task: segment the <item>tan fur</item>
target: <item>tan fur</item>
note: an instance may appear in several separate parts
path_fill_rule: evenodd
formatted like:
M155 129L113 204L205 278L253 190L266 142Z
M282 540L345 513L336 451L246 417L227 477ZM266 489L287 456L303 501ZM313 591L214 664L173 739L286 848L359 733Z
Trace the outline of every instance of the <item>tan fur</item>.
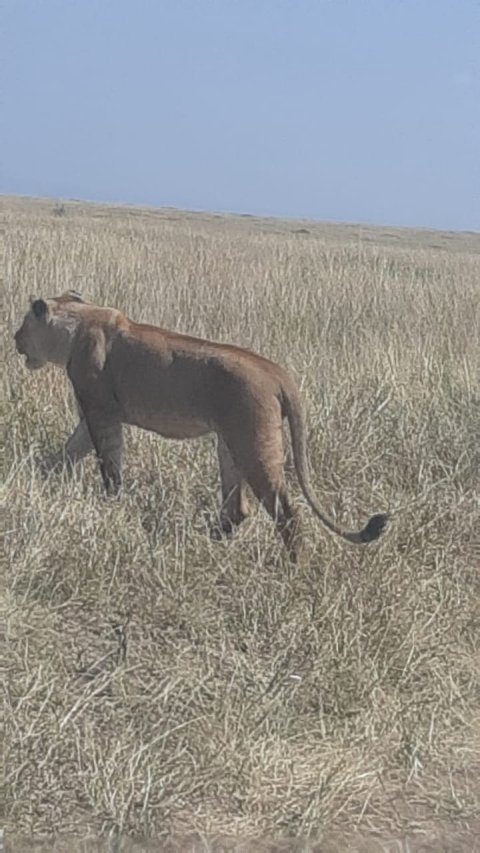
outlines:
M343 531L324 514L314 495L308 475L305 432L298 392L289 374L278 365L246 349L199 339L131 321L116 309L104 308L84 302L78 294L70 292L48 300L35 300L15 336L18 352L26 355L27 368L38 369L48 362L65 367L72 383L80 412L80 422L65 446L65 457L73 463L95 448L107 492L116 493L121 485L122 423L135 425L171 438L193 438L214 431L218 437L218 451L222 483L221 527L228 534L248 515L246 488L248 484L275 521L291 557L295 559L299 543L298 523L287 494L284 475L283 419L287 418L290 426L295 467L303 492L314 512L328 528L350 542L361 543L378 538L386 523L385 515L373 516L363 530L356 532Z

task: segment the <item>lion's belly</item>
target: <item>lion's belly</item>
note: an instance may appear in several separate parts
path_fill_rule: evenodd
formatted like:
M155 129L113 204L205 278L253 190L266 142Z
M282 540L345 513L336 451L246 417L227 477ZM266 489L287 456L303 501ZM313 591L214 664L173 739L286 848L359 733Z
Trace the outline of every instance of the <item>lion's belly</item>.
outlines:
M126 419L129 424L151 431L155 432L166 438L179 439L187 439L199 437L206 434L212 430L212 427L202 419L187 415L182 415L178 413L166 412L155 413L146 411L142 412L129 412Z

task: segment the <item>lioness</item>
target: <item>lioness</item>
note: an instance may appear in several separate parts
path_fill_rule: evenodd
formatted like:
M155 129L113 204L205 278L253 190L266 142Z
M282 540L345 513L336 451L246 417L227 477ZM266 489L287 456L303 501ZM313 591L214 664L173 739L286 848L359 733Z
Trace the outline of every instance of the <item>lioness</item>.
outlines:
M284 475L283 418L287 418L290 427L295 467L302 491L317 517L332 531L352 543L367 543L380 537L388 518L382 514L374 515L362 530L353 532L342 529L324 514L316 499L308 475L305 432L298 391L290 375L278 365L244 348L202 340L130 320L117 309L101 307L85 302L77 292L70 291L56 298L31 300L31 306L15 336L17 352L26 356L26 367L35 371L49 362L65 368L73 386L80 413L80 422L66 443L63 455L73 464L95 448L106 492L117 493L121 485L122 423L135 425L174 439L194 438L215 431L217 435L222 488L221 527L228 534L249 514L246 493L247 483L273 518L293 561L296 557L299 544L298 523L288 497Z

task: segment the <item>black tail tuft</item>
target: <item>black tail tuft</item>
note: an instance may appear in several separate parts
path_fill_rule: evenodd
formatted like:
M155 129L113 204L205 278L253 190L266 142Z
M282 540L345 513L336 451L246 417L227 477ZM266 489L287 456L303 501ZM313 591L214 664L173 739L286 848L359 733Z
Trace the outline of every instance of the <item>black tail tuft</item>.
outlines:
M360 533L361 539L362 542L367 543L375 540L379 538L383 532L388 522L388 516L385 514L377 514L372 516L366 525Z

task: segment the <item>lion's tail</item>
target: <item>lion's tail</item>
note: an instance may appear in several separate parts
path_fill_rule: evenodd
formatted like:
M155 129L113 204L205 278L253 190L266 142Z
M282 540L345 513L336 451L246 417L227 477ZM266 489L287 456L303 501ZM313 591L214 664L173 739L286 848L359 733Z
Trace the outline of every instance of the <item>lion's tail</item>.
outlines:
M310 481L307 458L306 435L298 392L293 384L288 389L284 388L282 401L285 414L288 420L291 434L294 462L297 475L302 491L313 511L326 527L347 541L356 544L364 544L377 539L383 531L387 522L387 516L383 514L377 514L372 516L363 529L356 531L349 531L341 528L325 514L319 504Z

